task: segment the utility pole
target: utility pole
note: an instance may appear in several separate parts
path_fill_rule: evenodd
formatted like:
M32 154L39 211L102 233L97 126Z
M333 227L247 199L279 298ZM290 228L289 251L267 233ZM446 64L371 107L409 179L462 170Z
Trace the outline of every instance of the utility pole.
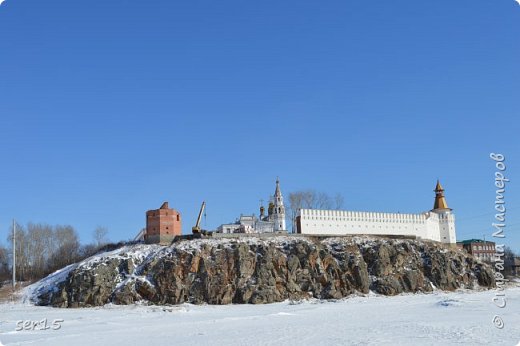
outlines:
M12 272L13 278L12 276L13 286L13 290L15 290L16 284L16 226L14 218L13 221L13 268Z

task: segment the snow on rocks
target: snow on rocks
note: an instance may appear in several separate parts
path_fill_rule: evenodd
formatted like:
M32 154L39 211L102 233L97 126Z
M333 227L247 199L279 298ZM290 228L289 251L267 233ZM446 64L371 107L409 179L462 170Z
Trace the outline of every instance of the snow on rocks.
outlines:
M259 303L269 303L291 299L295 300L313 297L320 299L338 299L348 296L373 291L380 294L393 295L405 292L429 292L433 289L452 290L459 288L491 287L494 283L492 273L489 268L461 252L452 250L441 244L407 239L385 239L373 237L332 237L328 238L280 236L260 239L255 237L206 239L183 241L167 246L141 244L128 246L94 256L51 275L30 287L26 293L27 300L37 304L67 307L103 305L107 303L128 304L139 302L146 302L154 304L179 304L187 302L200 304Z

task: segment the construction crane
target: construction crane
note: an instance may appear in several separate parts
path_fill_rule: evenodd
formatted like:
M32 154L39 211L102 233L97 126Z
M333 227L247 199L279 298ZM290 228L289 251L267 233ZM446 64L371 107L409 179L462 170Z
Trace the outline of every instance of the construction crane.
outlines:
M196 225L192 227L192 234L188 234L175 236L173 240L172 239L172 244L183 240L189 240L205 238L210 237L212 236L212 232L206 231L201 229L201 222L202 216L204 213L205 208L206 204L205 201L203 201L200 209L196 223Z
M200 209L196 223L196 225L192 227L192 233L195 234L200 235L202 232L202 234L206 234L208 232L201 230L200 226L203 213L204 213L205 205L206 205L205 201L203 201Z
M205 201L203 201L200 209L196 223L196 225L192 227L192 233L195 234L200 234L201 232L201 227L200 227L202 216L204 212L205 206Z

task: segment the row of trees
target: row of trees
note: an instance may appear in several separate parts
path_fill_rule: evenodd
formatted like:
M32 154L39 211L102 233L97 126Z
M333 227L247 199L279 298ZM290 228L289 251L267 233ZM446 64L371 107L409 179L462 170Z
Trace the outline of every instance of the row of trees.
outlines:
M71 225L57 225L53 226L45 224L38 224L30 223L25 226L16 224L16 279L22 281L33 281L41 278L58 269L92 255L98 251L101 247L107 243L107 229L103 227L99 227L93 232L94 242L86 245L81 245L76 231ZM11 228L7 241L11 244L7 247L0 246L0 281L11 279L12 265L12 255L13 233Z

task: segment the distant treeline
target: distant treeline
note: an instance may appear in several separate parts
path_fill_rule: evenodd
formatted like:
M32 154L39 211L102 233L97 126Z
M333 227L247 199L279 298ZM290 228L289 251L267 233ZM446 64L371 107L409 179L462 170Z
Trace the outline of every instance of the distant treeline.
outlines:
M89 257L98 252L115 245L108 245L106 237L108 231L103 227L99 227L93 232L94 242L87 244L81 245L76 231L71 225L54 225L28 223L26 227L16 224L16 281L35 281L42 278L51 273L68 265ZM0 282L12 279L12 255L13 233L11 229L7 239L9 246L0 246Z

